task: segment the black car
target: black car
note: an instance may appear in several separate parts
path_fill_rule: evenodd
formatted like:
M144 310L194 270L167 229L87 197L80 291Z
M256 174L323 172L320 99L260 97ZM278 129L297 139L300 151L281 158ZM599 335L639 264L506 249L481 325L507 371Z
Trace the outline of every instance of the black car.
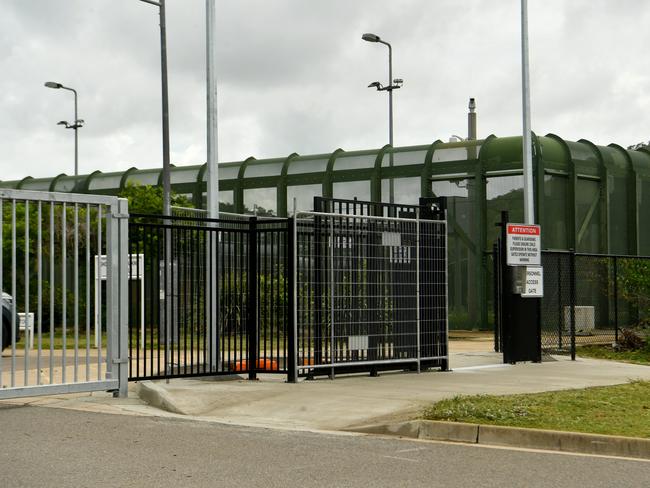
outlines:
M3 292L1 301L2 303L2 350L11 345L12 339L11 328L12 322L13 296ZM20 338L20 333L18 317L15 317L15 338L17 343Z

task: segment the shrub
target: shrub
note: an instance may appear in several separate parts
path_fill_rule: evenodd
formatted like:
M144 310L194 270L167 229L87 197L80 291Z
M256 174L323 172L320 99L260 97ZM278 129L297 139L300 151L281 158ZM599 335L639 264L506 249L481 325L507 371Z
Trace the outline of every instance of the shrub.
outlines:
M641 336L638 332L632 329L621 329L618 342L620 349L625 350L634 351L642 349L646 347L646 341Z

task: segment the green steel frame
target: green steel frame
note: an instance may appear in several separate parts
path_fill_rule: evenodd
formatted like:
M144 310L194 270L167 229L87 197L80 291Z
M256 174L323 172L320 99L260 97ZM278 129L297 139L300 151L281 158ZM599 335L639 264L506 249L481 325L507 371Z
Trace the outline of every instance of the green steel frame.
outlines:
M466 315L462 327L483 328L488 326L488 303L491 297L489 256L499 210L509 210L514 219L523 217L521 137L497 137L492 135L483 140L446 143L439 141L424 145L357 151L336 150L331 153L301 156L295 153L283 158L257 160L251 157L243 161L220 163L220 189L222 200L233 204L236 212L243 212L264 197L264 207L269 207L279 216L286 216L292 208L292 195L298 197L299 210L309 210L314 195L388 201L388 179L395 179L396 202L413 203L418 197L449 196L450 272L456 283L450 289L452 306ZM615 144L598 146L586 140L566 141L553 133L543 137L533 136L536 219L543 227L543 247L547 249L573 249L577 251L625 254L650 254L650 226L643 226L642 215L650 213L650 151L646 148L630 152ZM0 188L7 188L117 195L131 182L161 186L161 169L130 169L122 172L104 173L99 171L76 177L62 174L52 178L25 178L21 180L0 182ZM207 165L171 167L172 191L190 197L197 208L205 207ZM388 162L391 152L395 166L388 168Z

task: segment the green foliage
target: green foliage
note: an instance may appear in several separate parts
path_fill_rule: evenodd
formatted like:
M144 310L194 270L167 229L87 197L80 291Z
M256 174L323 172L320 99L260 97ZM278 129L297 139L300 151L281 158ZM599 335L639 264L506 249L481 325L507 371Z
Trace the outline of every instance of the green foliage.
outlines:
M163 192L162 187L156 186L146 185L130 182L126 186L121 192L119 196L128 199L129 207L129 212L153 215L162 215L163 211ZM186 197L172 192L171 197L171 205L192 208L193 206L190 200Z
M618 277L619 293L623 299L630 301L637 300L650 300L650 259L630 259L622 258L618 260Z
M41 289L43 327L48 327L52 322L58 327L62 322L63 302L62 280L64 269L67 279L66 305L68 325L72 320L74 311L73 274L75 258L74 247L76 243L77 249L79 289L78 306L80 317L85 311L85 297L81 290L85 289L86 276L85 257L87 249L91 257L91 269L93 256L98 254L96 233L99 222L97 208L92 208L88 211L85 205L66 205L64 213L63 205L58 204L53 207L48 203L42 204L40 220L38 213L38 204L32 201L27 205L23 202L17 202L15 206L15 218L12 204L4 204L2 210L2 287L5 292L15 295L17 312L23 312L25 308L26 278L30 281L27 293L29 300L29 311L36 312L38 305L38 295L37 291L39 284ZM54 282L54 317L50 317L51 282ZM66 248L66 263L62 263L62 248L64 244ZM40 283L38 269L38 256L39 250L41 259ZM41 229L40 249L38 238L39 222ZM75 214L78 225L75 242ZM51 253L51 243L54 243L54 254ZM12 255L15 245L15 265ZM86 229L89 221L91 229ZM11 281L15 281L15 290Z

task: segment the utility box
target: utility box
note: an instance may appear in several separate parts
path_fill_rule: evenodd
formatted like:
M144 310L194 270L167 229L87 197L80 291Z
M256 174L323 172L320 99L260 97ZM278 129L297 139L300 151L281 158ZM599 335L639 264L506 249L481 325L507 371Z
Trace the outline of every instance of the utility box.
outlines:
M593 332L595 328L595 306L574 306L575 313L575 332L589 333ZM564 306L563 311L563 320L564 330L568 333L571 329L571 306Z

